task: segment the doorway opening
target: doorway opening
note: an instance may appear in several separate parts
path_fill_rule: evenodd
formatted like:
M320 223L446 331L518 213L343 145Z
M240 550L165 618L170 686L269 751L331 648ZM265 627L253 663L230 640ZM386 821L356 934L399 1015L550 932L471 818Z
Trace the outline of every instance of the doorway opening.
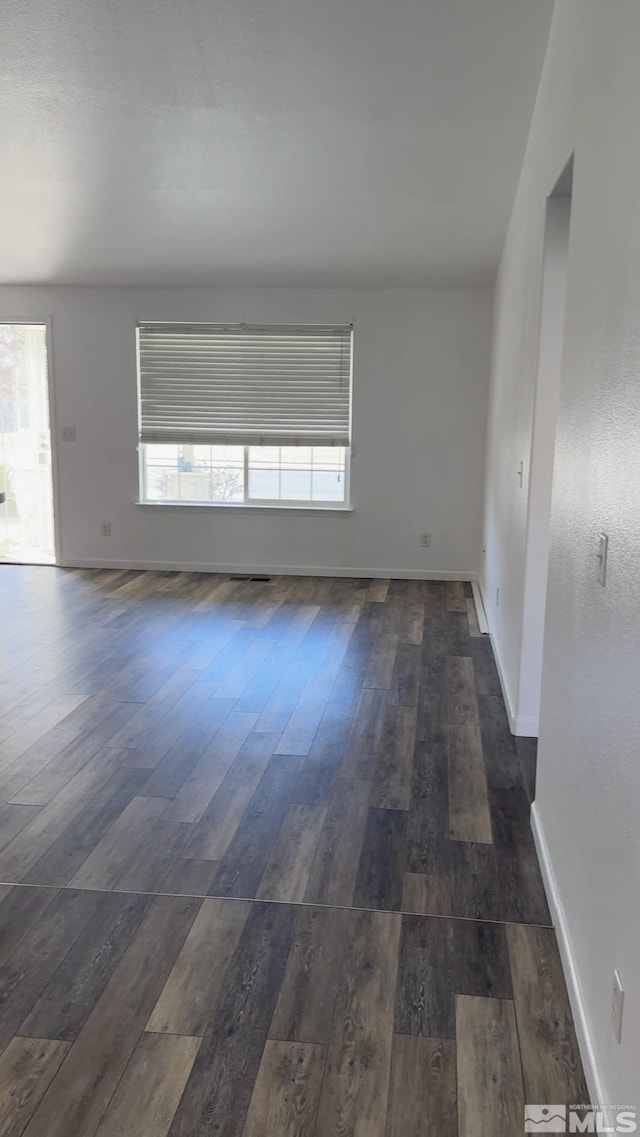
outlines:
M520 731L537 737L541 694L544 631L549 553L553 471L557 421L560 408L561 377L564 334L570 228L573 186L573 157L571 157L547 200L544 238L539 351L530 462L523 619L518 700L520 722L531 727Z
M44 323L0 323L0 561L8 562L54 564L56 558L49 397L47 328Z

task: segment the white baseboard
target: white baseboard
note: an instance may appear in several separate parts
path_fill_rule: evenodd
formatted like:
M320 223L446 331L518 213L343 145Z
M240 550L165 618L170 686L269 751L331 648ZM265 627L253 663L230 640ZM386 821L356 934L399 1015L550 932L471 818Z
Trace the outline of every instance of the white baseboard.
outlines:
M538 808L534 801L531 811L531 825L552 920L556 932L562 965L575 1026L577 1039L591 1102L596 1103L607 1103L612 1101L605 1088L597 1067L591 1032L579 975L576 964L568 926Z
M391 579L408 579L442 581L474 581L478 574L470 571L448 570L423 570L352 567L271 565L257 564L211 564L159 561L141 561L123 558L82 558L70 557L60 561L59 568L93 568L215 573L222 574L253 574L309 576L352 577Z
M506 672L501 659L497 641L492 632L487 620L491 643L510 728L512 735L528 737L538 737L539 731L539 721L538 717L519 715L515 709L509 686L506 677ZM485 605L480 582L478 588L486 614L489 608Z
M472 589L478 624L478 628L482 634L489 634L489 627L483 597L479 582L476 580L472 580Z

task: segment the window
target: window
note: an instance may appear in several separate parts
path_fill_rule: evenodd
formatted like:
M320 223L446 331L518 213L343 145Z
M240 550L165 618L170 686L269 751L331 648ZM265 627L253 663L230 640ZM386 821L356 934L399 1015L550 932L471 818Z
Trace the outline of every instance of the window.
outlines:
M339 508L348 504L351 385L352 329L344 326L270 326L145 323L138 327L138 351L140 406L141 498L152 503L309 506Z

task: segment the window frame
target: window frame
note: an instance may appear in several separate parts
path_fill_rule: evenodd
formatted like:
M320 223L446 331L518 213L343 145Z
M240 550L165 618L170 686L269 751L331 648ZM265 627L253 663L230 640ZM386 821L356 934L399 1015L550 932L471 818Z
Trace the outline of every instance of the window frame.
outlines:
M345 459L344 476L344 497L343 501L329 500L314 501L309 499L275 499L253 498L248 496L249 476L249 456L250 444L244 444L244 500L240 502L174 500L168 501L153 500L147 496L147 467L145 459L145 448L147 444L138 442L138 464L139 498L136 505L154 507L238 510L296 510L320 512L352 512L351 495L351 468L352 446L343 447Z
M351 496L351 462L353 454L352 431L353 417L354 365L354 327L351 323L348 413L349 443L341 448L344 453L344 500L315 501L307 499L273 499L253 498L248 496L249 480L249 451L252 446L259 448L259 442L242 444L244 452L244 500L240 502L206 501L163 501L151 499L147 496L147 467L145 459L145 448L152 443L143 443L138 436L137 450L138 456L138 496L136 505L165 508L190 508L203 509L293 511L348 513L353 511ZM141 325L155 322L139 320L136 324L136 360L138 433L140 432L142 407L139 342L139 330ZM290 325L294 327L305 325ZM311 444L303 443L305 447Z

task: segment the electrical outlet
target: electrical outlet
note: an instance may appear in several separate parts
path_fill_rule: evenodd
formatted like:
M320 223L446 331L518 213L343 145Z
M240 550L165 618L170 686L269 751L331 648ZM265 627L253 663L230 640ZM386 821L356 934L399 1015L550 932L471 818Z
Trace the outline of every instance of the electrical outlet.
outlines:
M624 990L619 972L616 968L613 978L613 992L611 1018L614 1034L618 1043L621 1043L622 1035L622 1026L624 999Z
M432 541L431 533L422 533L420 543L421 543L421 547L426 548L431 548L431 539Z
M77 427L73 426L60 427L60 435L61 441L66 442L76 442L76 428Z
M111 536L111 522L104 522L101 526L101 532L103 537L107 537Z

